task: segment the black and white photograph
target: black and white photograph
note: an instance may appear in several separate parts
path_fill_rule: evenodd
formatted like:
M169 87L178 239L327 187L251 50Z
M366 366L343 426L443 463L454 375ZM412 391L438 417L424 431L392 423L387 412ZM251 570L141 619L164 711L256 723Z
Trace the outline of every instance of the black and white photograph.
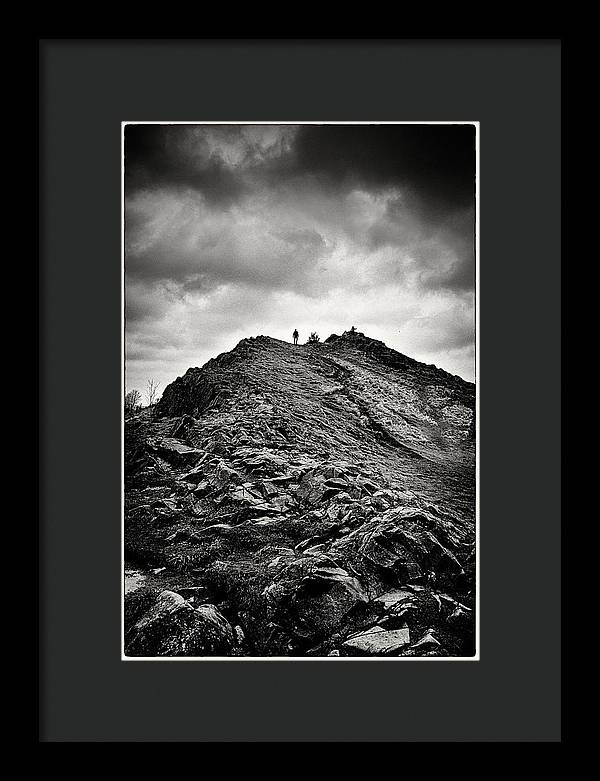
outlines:
M343 660L478 661L479 639L478 389L479 337L479 125L477 121L375 122L213 123L127 121L122 123L122 660Z

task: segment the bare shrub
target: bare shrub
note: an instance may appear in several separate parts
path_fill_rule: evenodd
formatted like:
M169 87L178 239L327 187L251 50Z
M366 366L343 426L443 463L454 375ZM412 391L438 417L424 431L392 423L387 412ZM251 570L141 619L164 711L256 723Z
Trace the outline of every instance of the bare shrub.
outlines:
M133 389L126 394L124 402L125 410L125 415L131 415L136 413L140 409L141 403L141 394L137 389Z

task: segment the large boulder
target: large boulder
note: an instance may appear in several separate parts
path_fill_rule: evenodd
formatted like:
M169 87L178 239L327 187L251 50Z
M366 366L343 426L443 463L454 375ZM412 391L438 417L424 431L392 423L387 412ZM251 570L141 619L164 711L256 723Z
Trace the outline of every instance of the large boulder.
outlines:
M324 568L320 572L304 580L294 596L290 604L294 634L315 641L328 636L337 630L344 622L350 612L358 606L366 605L368 599L359 582L353 577L339 568Z
M224 490L236 486L241 483L243 479L239 472L228 465L228 464L221 460L217 465L211 479L211 483L217 490Z
M315 474L311 471L306 473L300 482L296 495L296 497L301 504L308 507L315 506L323 501L328 490L329 490L332 496L336 491L327 488L326 484L326 480L324 476L319 474Z
M399 583L403 584L421 580L435 572L451 578L459 575L463 570L454 553L441 542L437 535L443 536L440 519L431 513L416 507L397 507L369 520L343 539L333 545L330 552L366 571L388 573L387 577L393 576Z
M422 651L428 651L432 650L441 646L441 644L437 638L433 635L434 629L428 629L424 635L415 643L411 647L411 649L418 649Z
M167 590L160 593L154 605L125 633L125 656L209 656L230 654L235 644L234 633L229 623L213 604L205 604L196 608L179 594Z
M345 625L352 613L368 606L368 597L358 580L345 570L338 566L325 555L313 555L293 560L279 571L272 584L264 590L263 596L268 606L270 615L292 635L305 643L311 644L327 637Z

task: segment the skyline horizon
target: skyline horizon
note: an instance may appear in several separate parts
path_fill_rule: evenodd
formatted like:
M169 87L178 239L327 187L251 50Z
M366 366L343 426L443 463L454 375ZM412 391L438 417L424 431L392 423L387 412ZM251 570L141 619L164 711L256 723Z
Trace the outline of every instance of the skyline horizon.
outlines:
M187 366L181 373L174 376L163 384L160 380L156 400L159 400L165 388L173 382L183 376L189 369L201 369L210 361L232 351L243 341L247 339L255 339L263 337L294 346L292 337L288 339L265 333L257 333L242 337L229 347L210 356L201 362ZM435 363L417 358L364 331L357 327L357 333L362 334L367 338L382 342L387 347L419 363L430 366L454 376L458 377L466 383L477 385L476 368L475 366L473 379L469 379L455 372L449 371L443 366ZM123 394L125 395L133 390L139 391L143 400L146 395L146 389L148 381L158 379L154 376L150 376L135 386L129 386L126 381L126 360L124 366L124 375ZM321 344L334 335L341 336L351 329L347 328L339 331L333 331L324 337L317 331ZM308 336L313 332L307 331L306 339L303 339L303 332L299 330L299 340L298 347L307 346Z
M475 380L476 298L476 123L307 123L303 124L161 123L123 123L123 169L124 391L143 388L150 377L165 387L192 366L200 366L252 335L268 335L287 342L296 326L303 342L313 330L323 339L354 324L367 335L422 363L432 364L471 383Z

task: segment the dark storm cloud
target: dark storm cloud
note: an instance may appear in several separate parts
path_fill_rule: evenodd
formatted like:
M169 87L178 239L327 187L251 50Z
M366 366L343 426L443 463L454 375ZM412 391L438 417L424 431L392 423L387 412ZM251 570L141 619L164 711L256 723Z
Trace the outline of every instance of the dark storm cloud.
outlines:
M189 220L202 225L202 234L177 245L166 232L151 250L128 245L130 271L143 264L149 276L174 278L187 286L209 287L241 274L259 284L279 286L282 275L270 265L285 270L288 253L297 256L296 271L318 261L318 246L308 247L304 238L311 234L325 254L325 240L314 229L287 227L262 232L268 240L258 269L255 258L241 264L228 225L211 226L205 215L191 215L202 210L222 214L266 193L273 193L280 203L304 191L309 199L321 195L330 202L323 204L323 212L335 212L335 204L356 190L374 194L399 193L387 201L386 211L367 226L338 214L338 225L351 240L372 250L387 246L402 250L421 241L424 286L444 285L450 289L472 289L474 208L474 126L466 125L189 126L185 125L128 125L125 132L126 188L130 203L135 193L172 192L188 195L183 235L189 235ZM451 264L431 255L426 243L435 242L439 234L458 257ZM140 224L143 232L149 216L133 208L126 208L127 236L136 236ZM305 273L286 274L285 279L304 283ZM291 239L283 244L275 239L287 236ZM202 206L192 200L196 194ZM436 269L429 268L428 256Z
M372 190L401 187L420 199L420 208L431 216L471 205L474 197L475 128L471 125L326 125L287 126L293 142L287 146L275 142L271 145L279 154L265 154L265 146L254 142L239 129L245 126L221 126L211 128L209 135L198 132L197 126L173 125L127 125L125 131L126 181L130 192L138 188L168 186L194 188L209 199L224 204L234 203L252 191L249 173L268 185L305 176L314 177L320 185L344 189L360 187ZM227 163L222 142L219 149L209 143L211 137L239 147L234 165Z
M314 175L324 182L334 182L339 186L352 187L359 186L367 189L404 188L420 199L420 208L425 212L433 215L469 206L473 203L475 182L475 128L471 125L361 125L307 126L300 127L293 146L294 166L297 171Z
M398 190L402 196L388 200L384 216L369 227L362 238L373 250L385 246L403 248L421 242L422 280L424 286L461 290L474 289L475 128L471 125L341 125L324 127L306 126L300 128L294 142L295 169L315 177L324 186L334 186L341 190L359 188L372 192ZM441 237L445 246L455 251L456 259L448 265L428 245Z
M146 125L128 125L125 129L125 160L126 186L129 193L148 188L191 188L202 192L212 204L228 206L249 192L242 177L227 165L221 156L211 151L201 137L195 146L187 128L180 126Z

